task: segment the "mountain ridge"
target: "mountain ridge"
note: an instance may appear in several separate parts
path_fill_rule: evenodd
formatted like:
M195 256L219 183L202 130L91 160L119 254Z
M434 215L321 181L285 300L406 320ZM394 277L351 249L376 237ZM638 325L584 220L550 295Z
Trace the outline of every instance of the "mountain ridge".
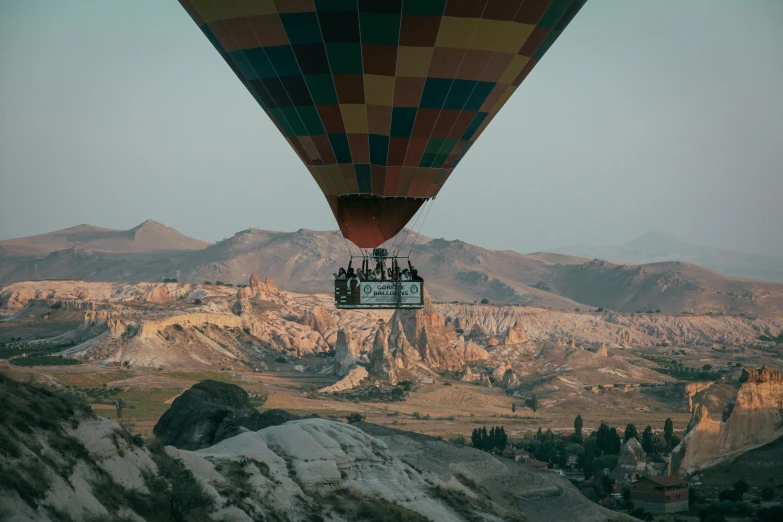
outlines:
M708 268L727 275L762 281L783 282L783 257L763 254L742 253L724 249L692 244L665 232L652 231L621 245L607 246L594 246L578 244L552 249L552 253L584 257L605 259L616 263L645 264L664 261L685 261Z
M199 250L207 247L209 243L189 237L172 228L149 219L128 230L111 229L87 224L82 224L51 232L0 241L0 257L38 257L45 256L61 250L75 248L92 251L118 253L143 253L164 252L180 250Z
M413 263L425 277L427 289L435 300L443 302L477 302L485 299L492 303L540 306L565 310L601 308L624 312L642 312L660 310L669 313L741 313L783 316L783 285L729 277L704 267L682 261L664 261L641 265L614 263L594 258L583 258L557 253L522 254L511 250L490 250L456 240L416 236L414 245L406 244L401 252L411 249ZM337 231L320 231L305 229L289 232L247 229L201 249L172 249L160 243L161 238L182 236L175 230L158 223L148 221L128 231L81 231L89 236L109 234L111 238L77 243L63 249L54 249L63 242L54 233L33 237L47 255L36 257L0 253L0 285L35 279L81 279L97 281L158 281L172 277L182 282L224 281L237 284L245 281L254 273L271 278L287 289L302 292L330 293L332 274L347 265L349 252L357 253ZM117 245L116 237L134 236L121 245L137 241L148 248L129 252L93 247ZM31 238L19 238L21 245Z

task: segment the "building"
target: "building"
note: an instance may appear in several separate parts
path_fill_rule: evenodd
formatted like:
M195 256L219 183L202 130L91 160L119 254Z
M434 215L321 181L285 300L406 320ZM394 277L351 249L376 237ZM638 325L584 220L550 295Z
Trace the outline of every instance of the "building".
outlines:
M517 462L523 461L529 458L531 456L527 452L517 449L510 447L506 447L503 452L502 455L507 458L513 459Z
M688 483L675 475L665 475L667 476L649 477L643 478L630 484L630 498L635 508L640 508L650 513L659 514L680 512L689 510L688 493Z
M548 469L548 464L545 462L540 461L530 458L532 459L529 459L525 460L524 465L526 465L534 468L539 470L540 471L544 471Z

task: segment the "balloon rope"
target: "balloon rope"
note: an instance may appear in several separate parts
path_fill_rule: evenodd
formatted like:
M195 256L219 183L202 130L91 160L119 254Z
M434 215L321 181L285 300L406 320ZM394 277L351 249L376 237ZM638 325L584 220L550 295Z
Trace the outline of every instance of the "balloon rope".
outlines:
M398 254L409 234L411 229L408 227L404 227L402 231L395 236L395 239L390 249L395 257ZM418 220L421 214L422 209L423 208L419 207L416 212L413 227ZM394 250L395 245L398 247ZM398 240L401 243L397 244Z
M416 236L413 241L411 245L411 248L408 255L410 257L417 240L418 240L419 234L422 229L423 229L424 225L426 222L429 212L432 206L433 205L429 204L427 207L426 211L424 214L424 218L420 227L419 231L417 231ZM428 200L427 203L431 202L431 200Z
M415 215L415 219L410 227L405 227L405 228L400 235L400 242L398 246L397 250L394 255L396 256L404 247L405 242L407 241L410 236L411 232L415 229L423 213L425 207L429 200L425 200L424 204L420 206Z

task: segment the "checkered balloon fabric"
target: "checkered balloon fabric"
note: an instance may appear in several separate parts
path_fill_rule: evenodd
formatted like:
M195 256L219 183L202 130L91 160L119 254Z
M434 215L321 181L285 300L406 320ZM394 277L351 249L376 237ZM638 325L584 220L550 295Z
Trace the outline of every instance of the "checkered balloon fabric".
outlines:
M300 157L330 203L343 233L361 247L372 247L397 233L426 199L434 197L478 137L587 0L179 0L180 2Z

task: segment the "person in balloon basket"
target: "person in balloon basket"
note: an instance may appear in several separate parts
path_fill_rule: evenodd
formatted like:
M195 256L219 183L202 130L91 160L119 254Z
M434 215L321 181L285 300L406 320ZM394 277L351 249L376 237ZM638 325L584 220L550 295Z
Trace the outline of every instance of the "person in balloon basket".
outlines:
M333 274L336 280L345 280L347 279L347 275L345 269L341 267L340 269L339 267L338 273Z

